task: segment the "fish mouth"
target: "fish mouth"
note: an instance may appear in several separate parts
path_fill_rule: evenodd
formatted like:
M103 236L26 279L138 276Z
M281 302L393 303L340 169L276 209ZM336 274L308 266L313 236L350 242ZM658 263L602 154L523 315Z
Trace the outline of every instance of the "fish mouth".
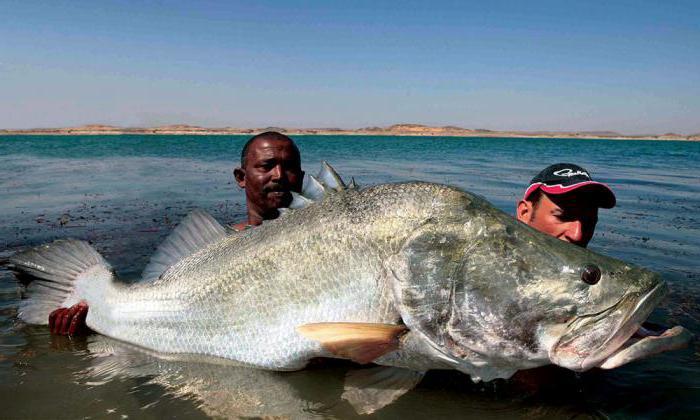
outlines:
M639 329L642 324L668 292L668 288L665 282L660 282L647 292L641 295L634 293L629 293L624 296L615 304L602 312L577 318L570 324L567 331L554 346L550 352L550 360L555 364L576 371L583 371L600 366L609 358L623 349L628 341Z
M682 326L675 326L671 328L654 331L647 330L643 325L638 331L617 350L600 364L600 369L612 369L636 360L667 351L685 348L694 338L693 334Z

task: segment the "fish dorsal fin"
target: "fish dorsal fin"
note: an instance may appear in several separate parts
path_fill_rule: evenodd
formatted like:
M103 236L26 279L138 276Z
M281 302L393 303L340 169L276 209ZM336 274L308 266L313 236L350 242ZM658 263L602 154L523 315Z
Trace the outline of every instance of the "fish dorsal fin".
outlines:
M143 281L155 280L171 266L186 257L226 236L226 230L213 217L203 210L197 209L186 216L167 238L163 241L151 258L142 275Z
M286 214L288 209L297 209L305 207L315 202L320 201L327 195L350 188L358 188L353 179L350 187L347 187L339 175L327 162L323 161L321 170L316 177L309 175L305 177L301 193L292 192L293 199L287 208L279 208L281 215Z
M387 324L333 322L307 324L297 327L297 331L305 337L319 342L323 348L336 356L349 359L361 364L368 363L385 354L397 349L399 345L399 338L407 331L406 326Z
M322 199L326 192L324 187L322 183L317 180L314 176L310 175L304 179L304 185L302 189L302 195L314 201Z
M351 177L351 180L349 184L348 185L348 189L358 189L359 187L357 183L355 181L354 177Z
M323 185L336 190L340 190L347 189L343 181L339 175L327 162L323 161L322 163L322 167L317 177Z
M291 193L293 198L292 202L290 203L288 208L290 209L294 209L306 207L308 205L314 202L314 200L312 200L300 194L296 193L292 191Z

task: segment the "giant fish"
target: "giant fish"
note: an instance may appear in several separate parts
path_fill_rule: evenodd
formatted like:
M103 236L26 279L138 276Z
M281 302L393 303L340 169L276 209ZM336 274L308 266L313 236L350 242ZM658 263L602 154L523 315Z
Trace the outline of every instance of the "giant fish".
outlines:
M161 245L147 266L141 282L129 285L119 282L109 264L86 241L62 240L17 254L9 260L15 269L38 277L26 288L27 299L21 302L19 317L30 323L45 324L52 309L86 301L90 309L85 323L97 332L166 357L229 362L250 367L275 370L301 370L314 357L333 357L393 367L393 372L368 370L347 380L346 398L361 401L364 384L385 383L391 394L383 397L388 402L417 383L427 369L455 369L483 381L509 377L519 370L552 364L580 372L596 367L611 368L651 354L684 346L692 335L681 326L634 342L630 340L668 290L658 274L547 236L519 222L476 195L446 185L418 182L379 185L362 188L347 186L327 164L317 177L309 177L301 194L279 218L252 229L231 235L203 210L190 214Z

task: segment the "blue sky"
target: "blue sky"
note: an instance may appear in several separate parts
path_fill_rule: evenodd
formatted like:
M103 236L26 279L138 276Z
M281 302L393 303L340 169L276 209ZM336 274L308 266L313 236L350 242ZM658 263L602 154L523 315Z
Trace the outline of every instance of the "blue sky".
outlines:
M312 1L287 2L189 1L0 1L0 128L48 127L100 123L127 126L149 126L178 123L212 126L263 127L267 126L352 128L408 122L506 130L615 130L627 133L700 132L700 1L458 1L454 2Z

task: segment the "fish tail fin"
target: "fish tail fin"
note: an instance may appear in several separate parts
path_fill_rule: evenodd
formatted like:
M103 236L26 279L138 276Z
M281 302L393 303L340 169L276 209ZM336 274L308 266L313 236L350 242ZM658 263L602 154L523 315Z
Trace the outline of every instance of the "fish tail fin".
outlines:
M19 310L19 318L28 323L43 325L48 323L49 314L57 308L71 306L83 300L89 300L90 291L100 287L103 282L111 282L114 278L114 274L108 262L90 245L84 241L70 239L59 240L18 253L9 258L9 268L19 274L18 278L26 284Z

